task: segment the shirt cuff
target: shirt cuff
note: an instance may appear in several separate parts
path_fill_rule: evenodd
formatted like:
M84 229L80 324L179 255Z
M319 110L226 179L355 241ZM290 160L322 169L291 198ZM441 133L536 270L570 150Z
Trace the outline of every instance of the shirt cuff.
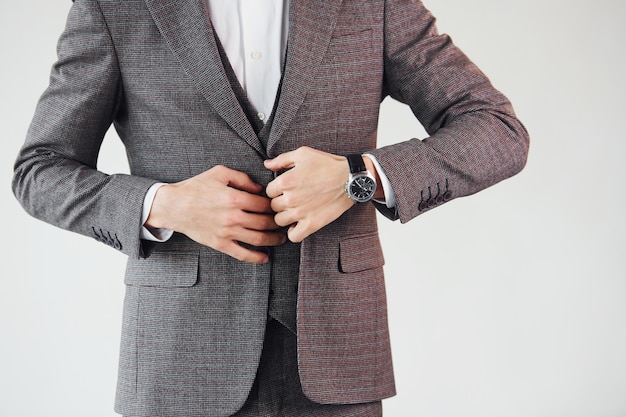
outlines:
M363 155L370 158L376 169L382 186L385 194L385 200L374 200L379 203L384 204L389 208L396 208L396 197L389 180L375 156L371 154L367 153Z
M142 227L140 231L140 239L158 242L164 242L170 239L173 234L173 230L158 228L150 228L144 225L148 219L157 190L162 186L167 184L161 183L154 183L148 190L144 198L143 208L141 221Z

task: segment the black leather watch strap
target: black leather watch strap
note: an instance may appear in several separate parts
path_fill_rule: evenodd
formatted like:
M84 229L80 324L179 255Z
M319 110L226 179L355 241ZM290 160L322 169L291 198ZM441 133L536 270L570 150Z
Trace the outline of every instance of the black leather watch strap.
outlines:
M359 154L351 154L346 156L349 166L351 175L359 172L363 172L367 171L365 163L361 155Z

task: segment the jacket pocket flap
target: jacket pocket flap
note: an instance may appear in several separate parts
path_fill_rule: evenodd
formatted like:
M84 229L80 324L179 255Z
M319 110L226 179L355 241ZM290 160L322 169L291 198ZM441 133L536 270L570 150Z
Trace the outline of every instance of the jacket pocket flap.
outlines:
M128 261L125 275L125 284L132 285L162 287L188 287L192 286L197 282L199 253L195 252L184 252L168 251L166 252L153 252L147 259L131 259Z
M341 272L348 273L363 271L384 266L384 259L382 250L377 232L367 234L343 237L340 240L340 254L339 259Z

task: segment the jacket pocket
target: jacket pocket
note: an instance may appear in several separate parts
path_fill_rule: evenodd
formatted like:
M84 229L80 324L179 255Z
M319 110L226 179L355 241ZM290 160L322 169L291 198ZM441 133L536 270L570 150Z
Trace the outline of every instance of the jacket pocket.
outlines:
M186 252L169 251L165 252L153 252L149 258L136 260L137 259L129 259L126 270L124 282L128 285L148 286L157 287L192 287L197 281L199 256L199 252Z
M377 231L369 234L341 237L339 245L340 245L339 264L340 272L347 273L351 273L358 272L380 267L384 266L384 258Z

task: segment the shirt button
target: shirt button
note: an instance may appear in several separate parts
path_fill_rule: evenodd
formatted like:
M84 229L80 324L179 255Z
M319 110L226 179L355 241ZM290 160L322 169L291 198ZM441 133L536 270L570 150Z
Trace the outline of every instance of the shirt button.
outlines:
M263 112L259 112L257 115L260 120L265 120L266 115Z
M262 56L261 52L257 51L253 51L251 54L251 58L255 60L258 60L262 58Z

